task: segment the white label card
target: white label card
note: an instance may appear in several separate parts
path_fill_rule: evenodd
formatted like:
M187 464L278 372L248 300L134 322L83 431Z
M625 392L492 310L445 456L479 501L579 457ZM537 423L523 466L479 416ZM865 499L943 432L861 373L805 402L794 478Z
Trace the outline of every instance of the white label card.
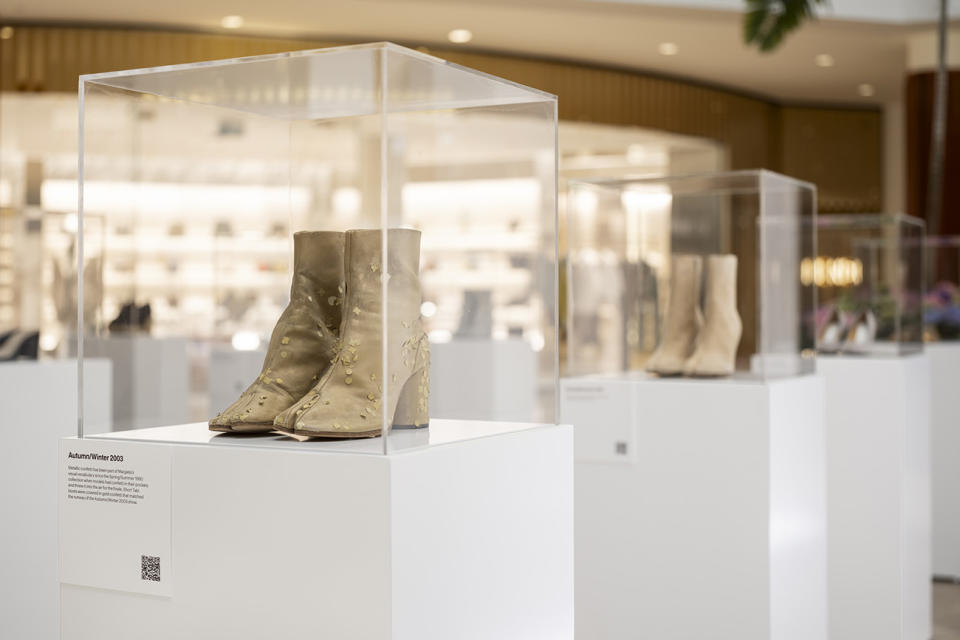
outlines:
M93 438L82 439L70 438L61 440L59 474L60 577L62 583L162 596L172 596L173 576L171 507L171 447L166 445L125 442Z
M615 381L599 380L584 381L576 380L562 380L561 385L561 420L574 425L575 461L580 462L625 464L635 464L637 457L635 437L636 423L634 390L632 384Z

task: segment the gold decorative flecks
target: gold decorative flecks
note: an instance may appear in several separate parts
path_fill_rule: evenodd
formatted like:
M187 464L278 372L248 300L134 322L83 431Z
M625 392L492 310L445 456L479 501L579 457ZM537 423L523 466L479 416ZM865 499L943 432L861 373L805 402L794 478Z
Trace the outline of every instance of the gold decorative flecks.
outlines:
M375 398L375 397L372 393L368 393L367 396L368 399L370 400L374 400Z
M371 373L369 377L371 381L376 381L376 375L375 373Z
M324 402L325 405L330 405L331 403L332 402L328 399L325 399Z
M410 328L410 323L406 321L401 321L401 326L404 328Z
M347 375L351 375L353 374L353 370L351 368L347 368L346 367L345 372Z
M308 295L307 297L308 301L313 302L313 300L312 296Z
M277 384L281 384L283 383L283 379L278 377L278 378L275 379L275 381Z
M290 343L290 338L288 337L283 337L281 341L281 344L286 345Z
M329 296L327 300L329 306L334 306L337 304L338 300L339 299L335 296Z
M348 376L345 379L345 384L349 385L352 384L352 377Z
M371 262L370 267L371 272L377 272L379 269L379 265L376 263L372 263Z
M361 312L361 310L360 308L355 306L352 310L352 312L355 316L359 316Z
M392 382L395 383L398 381L398 378L396 374L392 374L391 379Z
M281 358L287 358L289 354L288 353L287 351L282 351L280 352Z

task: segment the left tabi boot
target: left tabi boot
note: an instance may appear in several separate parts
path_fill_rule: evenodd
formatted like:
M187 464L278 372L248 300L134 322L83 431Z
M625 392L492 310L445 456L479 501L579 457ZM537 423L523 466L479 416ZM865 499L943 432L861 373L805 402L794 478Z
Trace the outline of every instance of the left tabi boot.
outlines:
M209 429L215 431L254 433L272 431L275 417L295 403L323 376L335 351L341 321L343 288L343 257L345 234L341 232L311 232L294 233L294 268L289 303L273 330L260 375L241 395L237 400L209 422Z

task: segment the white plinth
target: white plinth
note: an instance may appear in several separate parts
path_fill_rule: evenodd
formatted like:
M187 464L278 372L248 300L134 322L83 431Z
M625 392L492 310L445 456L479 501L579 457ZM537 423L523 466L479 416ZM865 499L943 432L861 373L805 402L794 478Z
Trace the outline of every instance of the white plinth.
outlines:
M225 348L212 348L210 356L210 366L208 374L210 403L208 414L214 415L223 410L235 401L241 394L257 377L261 371L266 353L264 350L242 351Z
M189 371L186 340L182 338L156 338L140 335L120 335L104 338L88 337L84 339L84 356L108 358L113 363L113 417L115 430L135 429L186 422L189 414Z
M58 444L61 438L77 434L77 360L53 361L23 361L0 364L0 421L5 453L0 470L0 502L3 514L0 521L0 637L13 639L54 640L58 637L59 592L57 585L57 492L56 477ZM110 366L107 360L87 360L86 365L85 417L90 429L110 425Z
M353 442L300 442L274 435L259 439L211 435L202 424L117 434L98 440L103 446L120 441L168 453L172 470L172 597L162 597L65 584L61 585L63 640L122 640L311 638L431 640L475 639L573 639L573 506L572 429L562 426L465 424L435 419L428 430L416 430L393 455L363 455ZM87 439L83 446L96 448L95 439Z
M578 638L613 640L826 640L824 382L817 375L766 383L729 380L622 378L576 378L561 381L561 419L575 424L576 478L576 623Z
M960 580L960 397L958 383L960 379L960 343L944 343L928 344L926 351L930 364L931 396L932 482L933 575L946 579Z
M828 448L829 607L831 640L929 640L932 634L931 581L929 386L929 365L925 355L896 358L820 357L817 365L827 384Z
M507 421L534 421L537 416L537 355L526 341L521 339L496 340L488 339L455 339L450 342L431 344L431 381L430 408L431 416L446 419L477 419Z

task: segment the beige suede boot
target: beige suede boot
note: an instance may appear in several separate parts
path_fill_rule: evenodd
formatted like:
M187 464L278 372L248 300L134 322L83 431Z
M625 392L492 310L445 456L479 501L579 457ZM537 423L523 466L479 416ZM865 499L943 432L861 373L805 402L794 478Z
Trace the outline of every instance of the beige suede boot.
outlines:
M696 349L684 366L684 374L689 376L712 377L731 375L735 369L736 354L742 331L742 324L737 309L737 257L733 255L712 255L707 258L705 313L705 322L697 341Z
M384 412L390 426L426 426L429 419L429 345L420 320L419 248L420 231L392 228L388 232L387 317L383 317L382 294L382 230L355 230L347 232L345 255L346 291L338 352L321 381L296 404L275 419L276 430L302 436L344 438L371 437L381 434ZM385 347L389 368L384 381L383 358ZM384 320L386 324L387 344L383 344Z
M703 323L703 319L700 307L702 260L700 256L692 255L675 255L672 260L672 268L669 304L663 326L661 343L646 363L646 370L664 376L679 375L683 370L684 364L693 352L697 335Z
M344 283L343 260L345 237L343 232L296 232L294 236L294 262L290 301L273 330L261 373L239 398L209 423L210 430L253 433L272 431L275 417L295 403L316 384L330 364L334 354L341 323Z

